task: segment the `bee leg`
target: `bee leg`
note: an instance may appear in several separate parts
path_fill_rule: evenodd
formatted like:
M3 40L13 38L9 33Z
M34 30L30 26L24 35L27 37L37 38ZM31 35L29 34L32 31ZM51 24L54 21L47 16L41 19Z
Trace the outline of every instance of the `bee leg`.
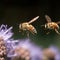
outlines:
M19 32L22 32L22 30L19 30Z
M21 32L20 29L19 32Z
M20 33L21 31L22 35L24 35L24 31L23 30L19 30Z
M29 39L29 31L27 31L27 36Z
M48 35L50 32L45 33Z
M60 35L60 34L56 28L55 31L55 32Z

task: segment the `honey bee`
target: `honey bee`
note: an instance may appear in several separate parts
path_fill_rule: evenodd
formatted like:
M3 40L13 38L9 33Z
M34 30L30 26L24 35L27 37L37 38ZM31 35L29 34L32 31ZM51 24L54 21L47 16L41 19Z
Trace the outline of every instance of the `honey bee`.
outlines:
M56 33L59 34L60 34L58 31L59 29L59 25L57 24L60 24L60 21L56 22L52 22L50 17L47 15L45 15L45 17L47 21L48 22L44 25L45 27L46 28L52 30L50 29L55 30Z
M38 19L40 17L38 16L34 18L28 22L24 22L19 25L19 26L20 31L29 31L33 34L37 34L37 30L36 29L31 23L32 23Z

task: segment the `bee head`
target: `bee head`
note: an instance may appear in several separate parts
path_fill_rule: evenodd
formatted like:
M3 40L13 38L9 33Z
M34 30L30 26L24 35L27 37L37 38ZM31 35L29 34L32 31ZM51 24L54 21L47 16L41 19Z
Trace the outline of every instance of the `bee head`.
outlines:
M19 31L20 33L23 29L22 28L22 24L20 24L19 27Z
M20 24L19 27L19 29L22 29L22 24Z
M45 24L45 28L48 28L48 26L49 25Z

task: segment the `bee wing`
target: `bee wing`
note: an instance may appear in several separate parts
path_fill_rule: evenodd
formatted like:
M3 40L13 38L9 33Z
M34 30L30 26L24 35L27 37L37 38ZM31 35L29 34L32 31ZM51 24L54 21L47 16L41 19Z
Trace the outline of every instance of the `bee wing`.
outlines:
M58 24L60 24L60 21L57 21L59 22L55 22Z
M29 24L35 21L40 17L38 16L32 19L32 20L28 22Z
M45 17L48 23L51 22L51 18L47 15L45 15Z

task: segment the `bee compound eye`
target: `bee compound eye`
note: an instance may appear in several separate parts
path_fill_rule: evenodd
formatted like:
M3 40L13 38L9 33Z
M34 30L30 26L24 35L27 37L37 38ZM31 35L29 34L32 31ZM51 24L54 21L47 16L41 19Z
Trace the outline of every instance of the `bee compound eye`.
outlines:
M45 24L45 29L47 26L47 24Z
M21 24L20 23L19 28L21 28Z

